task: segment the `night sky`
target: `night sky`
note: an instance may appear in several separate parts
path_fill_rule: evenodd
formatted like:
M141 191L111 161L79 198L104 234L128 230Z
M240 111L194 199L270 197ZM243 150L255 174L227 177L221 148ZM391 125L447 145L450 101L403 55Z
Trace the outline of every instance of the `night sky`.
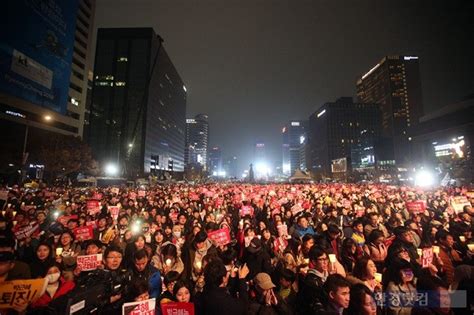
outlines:
M149 0L97 0L95 27L153 27L164 39L164 46L186 85L188 93L187 116L191 117L198 113L207 113L210 119L210 144L221 146L224 158L237 154L241 169L248 166L253 156L253 144L257 138L265 141L269 162L281 161L281 127L291 119L305 119L325 102L332 101L341 96L355 96L355 84L357 77L365 73L387 54L419 55L425 113L452 103L474 92L474 13L474 1L333 1L285 1L169 0L165 1Z

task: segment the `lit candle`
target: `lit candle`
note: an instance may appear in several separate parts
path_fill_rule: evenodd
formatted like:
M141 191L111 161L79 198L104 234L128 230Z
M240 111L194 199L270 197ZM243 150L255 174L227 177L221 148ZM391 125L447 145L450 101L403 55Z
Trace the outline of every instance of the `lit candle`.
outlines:
M382 282L382 274L380 273L375 273L374 276L375 280L380 283Z
M168 258L169 259L166 259L165 263L167 266L171 266L172 260Z
M474 244L468 244L468 248L469 250L474 252Z
M5 216L6 211L2 211L2 216Z
M56 248L56 256L60 256L62 254L63 250L63 248L59 247L60 248Z
M309 258L305 258L304 261L304 263L308 265L309 263Z
M440 251L440 247L438 246L433 246L433 253L437 255L437 253L438 255Z
M197 261L196 264L197 269L199 269L200 270L202 266L202 262L201 261Z
M465 242L466 241L465 236L459 236L459 238L461 242Z
M13 211L12 213L14 218L15 217L17 213L17 211Z
M417 253L419 257L420 256L421 258L422 254L422 249L417 249Z
M328 257L329 257L329 261L332 263L335 263L336 261L336 255L334 254L329 254Z
M14 227L15 225L16 227L17 222L18 221L14 221L12 222Z

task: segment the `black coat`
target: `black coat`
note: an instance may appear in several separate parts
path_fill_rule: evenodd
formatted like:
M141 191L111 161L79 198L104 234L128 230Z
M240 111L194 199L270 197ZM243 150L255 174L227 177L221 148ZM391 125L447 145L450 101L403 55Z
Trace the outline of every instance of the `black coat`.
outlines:
M199 315L243 315L247 313L248 303L248 294L246 288L246 283L240 279L238 284L239 288L238 292L239 296L238 298L231 296L226 287L211 287L213 288L206 287L196 302L196 314Z
M318 314L324 311L324 303L327 299L324 292L323 287L323 283L322 279L315 274L309 271L302 281L300 289L297 295L296 306L297 314Z

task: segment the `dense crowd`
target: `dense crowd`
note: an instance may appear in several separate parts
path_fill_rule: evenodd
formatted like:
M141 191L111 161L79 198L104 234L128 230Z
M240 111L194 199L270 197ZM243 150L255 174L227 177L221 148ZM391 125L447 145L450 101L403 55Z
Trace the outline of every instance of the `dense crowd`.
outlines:
M156 299L156 314L161 314L163 305L174 302L191 303L196 314L349 314L353 315L466 314L473 314L474 244L472 238L474 211L469 204L474 196L467 188L443 188L426 190L404 186L340 184L292 185L209 184L197 186L172 185L135 188L117 187L99 188L41 187L33 190L16 187L4 188L0 219L0 306L11 297L1 287L10 280L46 278L46 288L43 294L33 300L12 299L8 308L0 309L0 314L67 314L80 296L85 300L82 311L92 311L101 314L121 314L123 303ZM461 307L453 307L453 296L460 292L466 293L457 302ZM86 255L101 259L83 262Z

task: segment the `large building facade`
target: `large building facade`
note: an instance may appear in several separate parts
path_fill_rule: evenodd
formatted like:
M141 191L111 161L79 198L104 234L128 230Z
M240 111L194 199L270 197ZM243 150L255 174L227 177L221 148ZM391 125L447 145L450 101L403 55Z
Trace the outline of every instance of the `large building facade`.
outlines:
M309 153L309 163L308 168L316 174L320 174L324 176L330 176L337 172L345 172L351 168L351 158L355 151L362 146L375 148L381 132L381 115L379 105L377 104L354 103L351 97L342 97L334 102L326 103L310 116L309 123L308 139ZM335 164L344 165L345 170L333 168ZM374 156L373 160L375 165L376 153L370 153Z
M185 166L195 166L200 165L203 170L207 170L208 156L209 127L208 116L204 114L197 114L194 118L190 118L186 119L186 131L185 154Z
M82 137L87 89L87 74L91 66L91 45L95 7L95 0L88 0L35 2L20 0L20 1L6 1L3 11L6 15L2 19L4 27L1 35L3 48L0 89L0 119L10 121L6 124L21 124L51 132ZM22 20L21 26L17 25L19 20Z
M305 162L304 149L306 141L306 136L307 122L297 120L299 121L292 121L285 125L282 130L282 170L283 174L289 176L293 174L298 169L305 168Z
M181 78L165 50L162 44L163 40L150 28L111 28L98 30L91 109L90 110L88 139L96 159L103 165L107 163L117 163L126 176L140 176L144 174L165 171L184 172L184 159L186 112L186 89Z
M376 103L381 105L382 113L382 118L383 136L392 143L392 156L397 165L403 165L408 163L411 147L411 136L409 132L410 127L416 125L423 114L423 110L422 93L418 57L414 56L400 56L386 56L366 73L357 80L357 96L358 102L365 103Z

